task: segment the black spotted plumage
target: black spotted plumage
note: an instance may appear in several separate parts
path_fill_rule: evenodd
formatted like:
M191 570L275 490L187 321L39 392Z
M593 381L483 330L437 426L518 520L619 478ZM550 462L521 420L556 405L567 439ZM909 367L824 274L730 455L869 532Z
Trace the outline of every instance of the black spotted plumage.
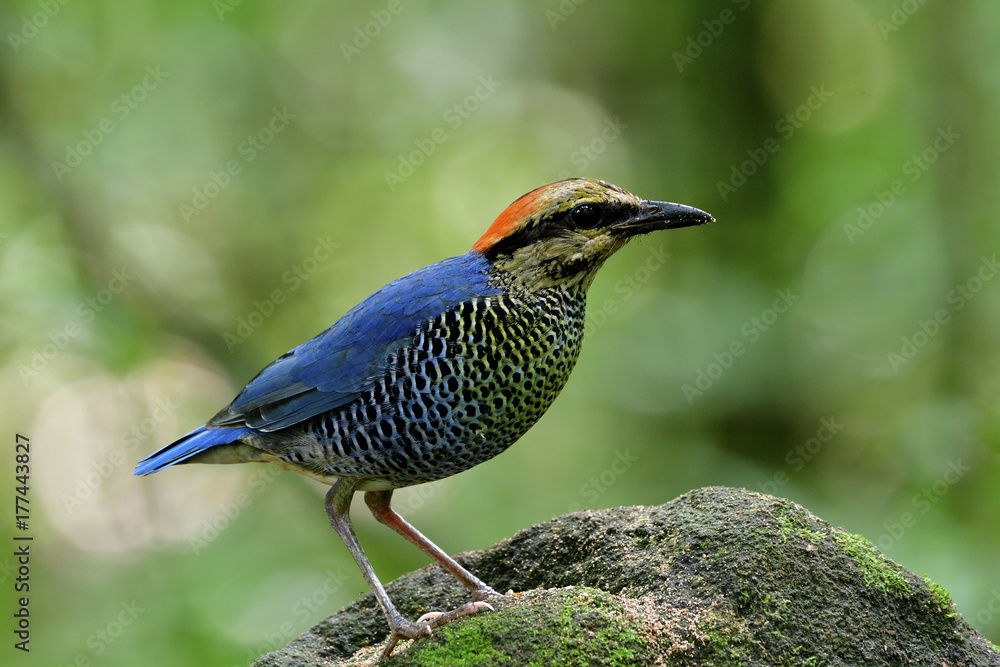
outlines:
M552 288L535 293L512 290L499 296L476 298L462 303L420 326L411 343L392 354L383 373L366 392L353 402L303 423L296 438L261 436L260 446L287 462L302 465L318 476L350 476L371 480L373 486L391 488L440 479L477 465L504 451L541 417L565 384L579 354L583 337L585 301L576 289Z

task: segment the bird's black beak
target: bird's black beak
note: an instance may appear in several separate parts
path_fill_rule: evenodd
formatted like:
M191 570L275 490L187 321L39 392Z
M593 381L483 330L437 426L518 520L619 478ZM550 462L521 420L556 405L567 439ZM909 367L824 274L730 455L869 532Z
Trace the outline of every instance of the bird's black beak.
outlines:
M643 234L658 230L679 228L705 224L715 221L713 216L697 208L675 203L643 200L640 209L633 215L614 225L611 230L630 236Z

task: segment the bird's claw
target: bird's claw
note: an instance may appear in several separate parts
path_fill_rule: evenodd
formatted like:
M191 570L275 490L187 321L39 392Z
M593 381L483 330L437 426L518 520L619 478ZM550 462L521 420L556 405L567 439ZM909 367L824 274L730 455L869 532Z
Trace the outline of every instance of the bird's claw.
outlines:
M415 639L425 635L430 635L433 630L455 619L474 614L484 609L494 612L494 607L486 602L476 600L446 612L429 612L422 615L415 623L399 618L394 625L387 644L380 657L380 661L389 656L398 642L402 639Z
M473 600L476 602L480 602L492 597L502 597L504 596L488 586L484 585L483 587L479 588L473 592Z

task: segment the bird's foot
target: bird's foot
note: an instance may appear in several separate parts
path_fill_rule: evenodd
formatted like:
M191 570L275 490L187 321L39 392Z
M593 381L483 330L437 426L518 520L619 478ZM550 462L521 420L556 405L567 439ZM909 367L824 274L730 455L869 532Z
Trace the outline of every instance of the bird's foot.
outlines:
M476 602L481 602L492 597L502 597L504 596L487 585L483 584L482 586L472 591L473 593L473 600Z
M421 616L415 623L399 617L393 620L390 637L386 646L381 655L380 660L384 659L390 655L398 642L402 639L414 639L431 634L432 630L458 618L474 614L483 609L493 611L493 607L485 602L478 600L446 612L428 612Z

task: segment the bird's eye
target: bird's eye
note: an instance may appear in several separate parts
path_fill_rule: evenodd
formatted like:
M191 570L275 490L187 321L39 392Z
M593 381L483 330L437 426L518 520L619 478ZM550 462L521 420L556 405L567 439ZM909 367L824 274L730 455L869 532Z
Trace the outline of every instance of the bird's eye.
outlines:
M591 229L597 226L601 222L602 212L600 208L596 205L588 203L584 203L576 206L570 211L570 217L573 223L578 227L584 229Z

